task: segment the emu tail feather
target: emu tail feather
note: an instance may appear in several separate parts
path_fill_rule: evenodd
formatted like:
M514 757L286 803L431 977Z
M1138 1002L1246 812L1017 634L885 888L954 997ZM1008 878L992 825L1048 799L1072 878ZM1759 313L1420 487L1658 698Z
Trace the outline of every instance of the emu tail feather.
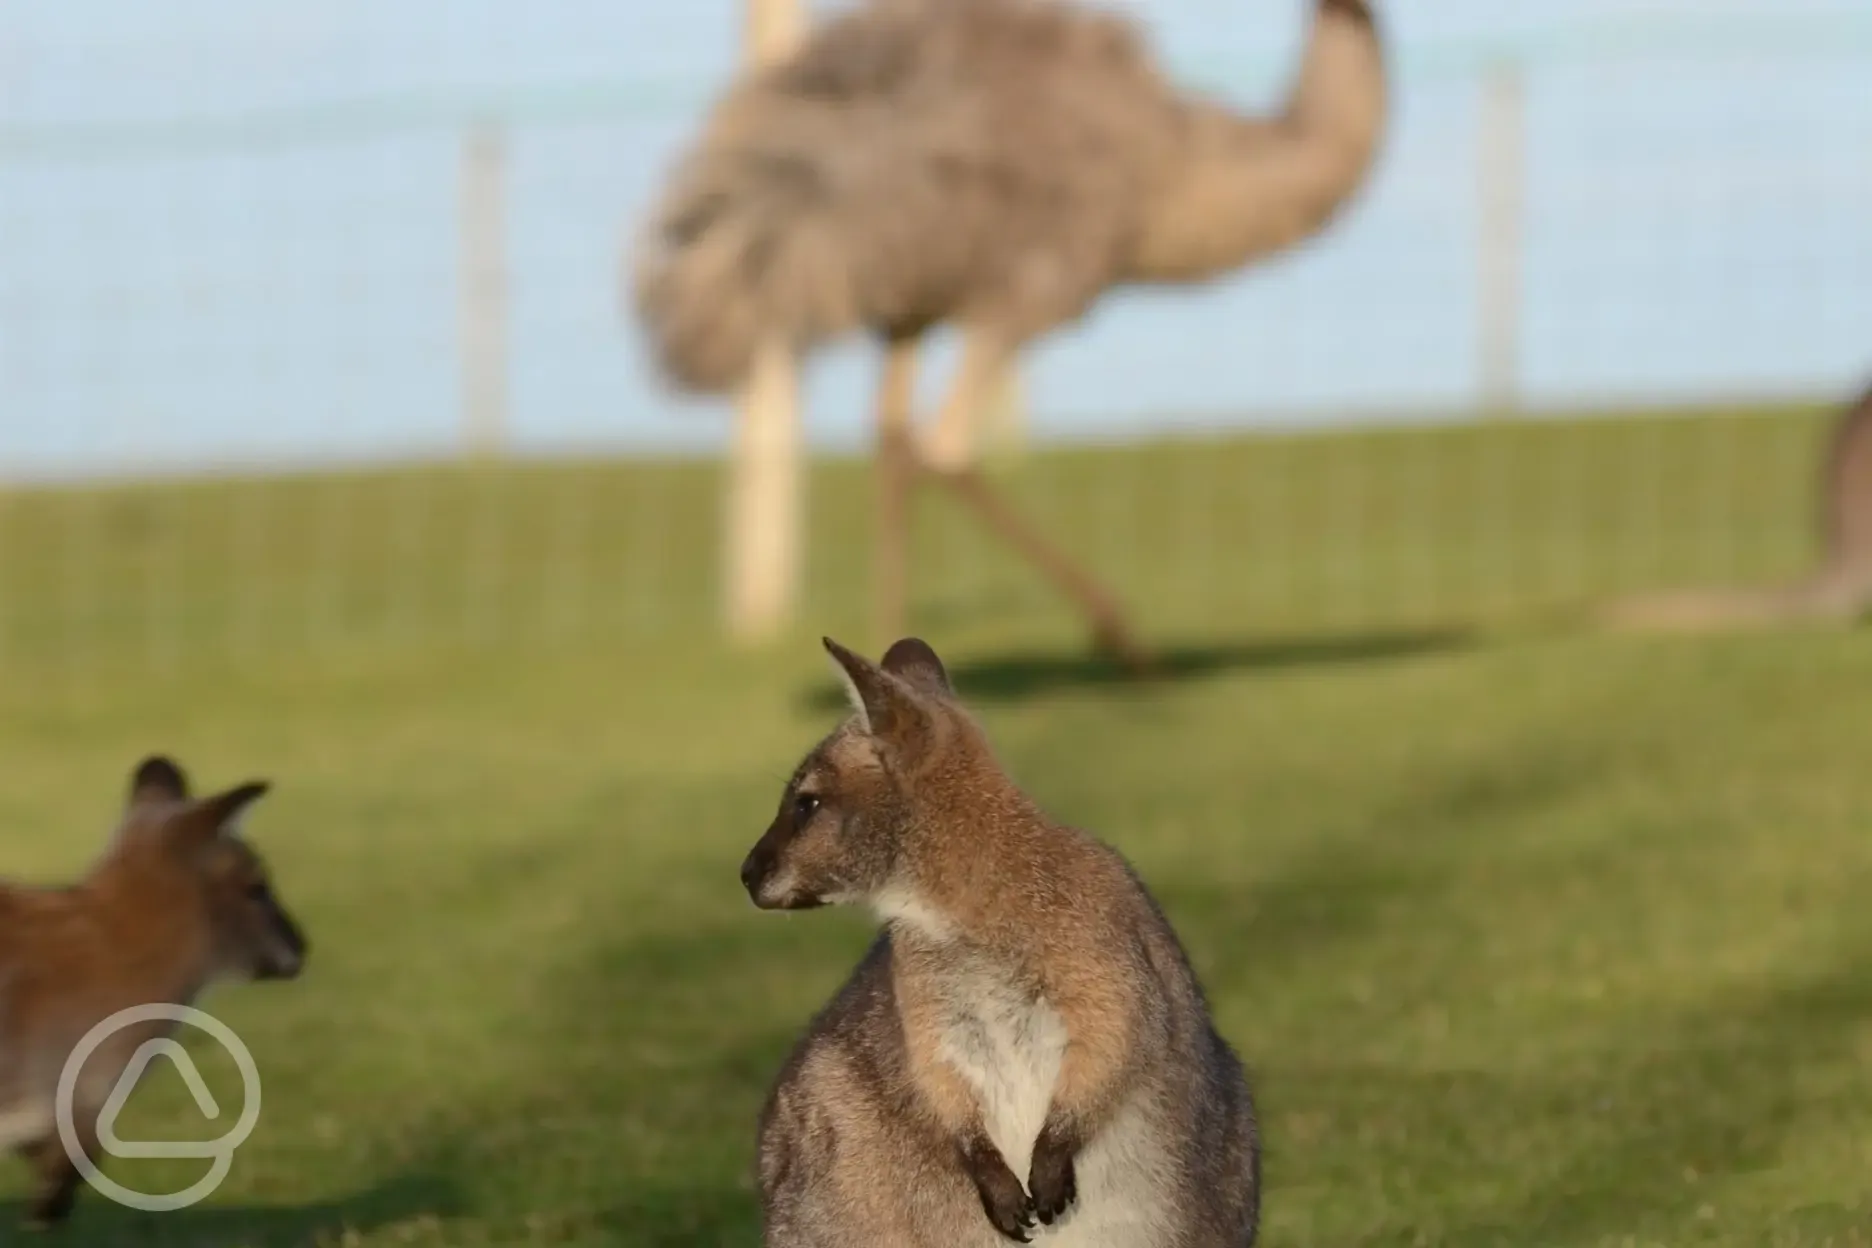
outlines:
M805 151L742 145L694 152L653 211L636 252L633 299L659 369L673 384L692 392L714 394L730 392L745 383L762 339L775 335L796 348L806 348L858 327L859 317L824 156Z

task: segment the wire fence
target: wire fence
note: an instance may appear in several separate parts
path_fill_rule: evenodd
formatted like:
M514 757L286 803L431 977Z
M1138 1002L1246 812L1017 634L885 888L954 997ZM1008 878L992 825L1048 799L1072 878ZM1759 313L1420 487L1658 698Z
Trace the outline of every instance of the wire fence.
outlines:
M1872 373L1871 21L1781 14L1629 22L1505 40L1402 44L1395 129L1372 187L1338 229L1304 251L1212 289L1124 297L1026 362L1030 455L1004 470L1021 507L1080 550L1159 628L1267 633L1393 628L1681 580L1754 580L1798 570L1813 544L1813 482L1824 410ZM660 393L621 314L617 270L630 223L720 79L683 69L488 93L445 87L162 115L153 120L0 111L0 672L91 672L114 664L170 670L362 647L693 634L714 628L722 414ZM917 609L929 621L1051 619L1048 596L960 518L932 505L920 519ZM830 461L815 472L807 610L815 621L862 620L866 493L856 465ZM1178 77L1258 105L1279 93L1292 47L1236 56L1226 40L1165 39ZM828 452L862 444L871 361L857 349L836 352L812 374L808 429Z

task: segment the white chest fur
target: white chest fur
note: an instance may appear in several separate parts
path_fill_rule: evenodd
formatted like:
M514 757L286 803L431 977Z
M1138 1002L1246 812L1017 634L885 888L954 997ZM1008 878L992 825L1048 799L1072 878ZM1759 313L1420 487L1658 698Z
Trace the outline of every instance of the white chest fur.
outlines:
M1011 986L976 974L968 977L967 1008L956 1010L941 1042L941 1054L974 1089L990 1137L1013 1172L1025 1183L1030 1173L1032 1150L1049 1110L1068 1039L1063 1019L1045 1000L1026 997ZM1127 1103L1077 1158L1079 1200L1058 1225L1036 1229L1033 1243L1054 1248L1160 1248L1171 1211L1167 1204L1169 1152L1142 1105ZM1005 1248L1006 1241L984 1226L979 1248Z
M1018 986L1005 972L983 960L963 959L950 971L943 986L944 1024L937 1052L974 1092L989 1138L1024 1185L1030 1173L1032 1151L1050 1107L1069 1039L1064 1021L1053 1005ZM1145 1102L1126 1102L1077 1159L1079 1200L1061 1224L1037 1230L1034 1242L1053 1248L1159 1248L1175 1214L1170 1200L1172 1156L1161 1125ZM881 917L954 954L955 929L944 914L895 892L877 900ZM1007 1242L983 1220L980 1241L969 1241L968 1248L1005 1248Z
M0 1110L0 1150L10 1150L45 1138L55 1130L55 1120L50 1110L36 1105L21 1105Z
M1013 1172L1025 1182L1030 1172L1032 1151L1049 1109L1069 1037L1063 1019L1045 999L1032 997L986 968L975 968L956 978L952 1012L938 1051L975 1091L988 1134ZM1143 1104L1126 1104L1078 1157L1079 1201L1060 1224L1037 1230L1035 1241L1059 1248L1152 1248L1161 1243L1170 1210L1167 1206L1169 1152ZM983 1243L1005 1244L991 1233Z
M1045 999L1026 994L991 968L977 965L960 972L950 987L948 1019L938 1052L973 1089L990 1138L1016 1175L1027 1175L1033 1146L1046 1118L1068 1039L1063 1019Z

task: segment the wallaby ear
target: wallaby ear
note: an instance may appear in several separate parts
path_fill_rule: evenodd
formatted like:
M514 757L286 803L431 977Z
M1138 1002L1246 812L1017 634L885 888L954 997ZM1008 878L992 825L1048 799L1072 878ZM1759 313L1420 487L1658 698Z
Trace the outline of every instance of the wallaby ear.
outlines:
M133 772L129 789L127 805L133 807L149 802L187 800L189 793L187 778L177 764L165 756L153 755L143 760Z
M822 642L846 686L847 693L865 731L875 737L901 745L911 745L927 733L930 719L928 711L910 684L859 656L827 636Z
M880 664L881 670L896 676L918 691L929 695L943 697L952 695L952 689L944 665L933 649L920 638L906 637L893 644L886 652Z
M270 790L270 783L265 781L250 781L202 800L197 806L192 819L197 831L207 837L222 836L231 837L239 835L241 821L248 807Z
M223 838L233 838L239 835L242 818L250 805L270 790L266 781L251 781L190 803L163 822L162 835L167 844L189 853Z

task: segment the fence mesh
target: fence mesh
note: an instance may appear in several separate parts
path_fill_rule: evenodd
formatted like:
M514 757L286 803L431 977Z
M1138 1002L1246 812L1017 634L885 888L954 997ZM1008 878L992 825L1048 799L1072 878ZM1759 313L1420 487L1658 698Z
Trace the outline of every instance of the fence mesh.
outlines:
M42 2L0 17L0 353L0 672L174 669L374 646L482 645L701 634L716 629L721 409L676 402L656 387L619 305L618 271L630 224L731 64L738 12L719 3L647 17L627 55L615 6L466 6L454 22L307 4L276 6L264 23L200 4L158 20ZM1872 371L1871 25L1848 7L1787 15L1765 2L1668 20L1449 31L1399 14L1396 125L1374 182L1347 218L1315 245L1211 289L1124 295L1025 361L1027 451L999 472L1025 512L1075 547L1157 628L1220 634L1392 629L1575 601L1642 585L1787 576L1811 557L1817 452L1827 413ZM846 453L864 441L872 359L851 347L814 366L807 410L816 446L806 612L815 621L864 620L867 479ZM1246 17L1192 1L1142 10L1178 76L1258 107L1277 99L1302 32L1298 5L1262 4ZM920 513L917 610L929 622L1053 617L1052 598L962 517L933 500ZM470 331L478 298L496 336Z

